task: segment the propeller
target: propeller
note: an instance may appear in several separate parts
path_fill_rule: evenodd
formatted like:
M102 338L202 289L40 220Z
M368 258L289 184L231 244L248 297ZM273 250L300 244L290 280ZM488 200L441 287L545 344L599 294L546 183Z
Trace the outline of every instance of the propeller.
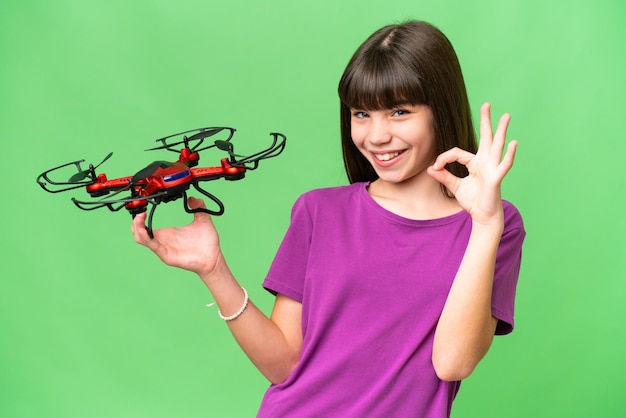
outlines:
M82 170L70 177L69 182L78 182L86 178L97 168L110 158L113 154L111 151L100 163L95 166L95 168L91 163L87 170Z
M217 148L223 151L232 152L234 148L232 143L228 141L221 140L217 140L213 142Z
M223 140L218 140L214 141L214 146L216 146L219 150L227 152L231 158L232 160L236 157L244 157L244 156L236 154L233 152L234 148L233 144L231 142Z
M185 148L189 148L193 151L198 151L206 149L214 146L215 145L210 145L207 147L199 149L198 148L203 142L205 138L212 136L226 129L230 129L231 128L217 127L213 128L201 128L199 132L195 134L188 137L185 135L182 140L170 144L166 143L167 139L186 133L191 132L189 131L173 135L156 140L161 141L163 145L148 149L145 151L164 149L170 149L174 147L182 144ZM189 144L196 141L199 141L191 149L189 146Z

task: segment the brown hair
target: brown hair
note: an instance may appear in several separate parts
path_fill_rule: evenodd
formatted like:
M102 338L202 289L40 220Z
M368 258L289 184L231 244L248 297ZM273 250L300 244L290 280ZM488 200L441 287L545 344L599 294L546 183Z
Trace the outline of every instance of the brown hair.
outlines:
M351 133L351 109L370 110L392 109L402 105L427 105L432 109L437 154L454 147L458 147L476 153L477 146L466 89L458 59L450 42L442 32L428 23L417 21L409 21L404 23L386 26L373 33L357 50L349 62L343 74L338 87L340 102L341 133L344 165L350 183L376 180L377 176L373 168L352 142ZM447 167L454 174L460 177L467 176L466 167L454 162Z

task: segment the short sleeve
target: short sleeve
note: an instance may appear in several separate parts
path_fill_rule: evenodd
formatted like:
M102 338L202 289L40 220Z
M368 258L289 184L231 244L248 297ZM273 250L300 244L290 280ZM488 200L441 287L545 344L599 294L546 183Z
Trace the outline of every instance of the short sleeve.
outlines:
M503 201L505 220L505 225L503 234L498 248L494 276L494 281L492 299L492 313L498 320L496 335L503 335L512 332L514 325L514 312L516 292L522 257L522 245L526 234L520 213L510 202Z
M302 302L304 283L308 263L312 232L312 220L306 204L306 195L302 195L296 201L292 209L290 224L263 283L265 289L274 294L279 293L297 301Z

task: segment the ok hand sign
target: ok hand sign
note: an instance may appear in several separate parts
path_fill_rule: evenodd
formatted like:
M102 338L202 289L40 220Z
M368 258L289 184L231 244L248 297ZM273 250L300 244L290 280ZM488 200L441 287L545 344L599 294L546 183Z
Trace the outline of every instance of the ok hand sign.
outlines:
M511 141L502 157L505 145L506 133L510 119L510 114L502 115L494 135L492 128L489 103L484 103L481 108L480 135L480 143L476 154L456 148L451 149L439 155L433 165L428 168L428 174L447 187L449 191L453 193L459 204L471 215L474 222L485 225L497 223L501 224L503 218L500 187L503 179L512 167L517 146L517 141ZM444 168L447 164L455 161L467 167L469 175L463 178L457 177Z

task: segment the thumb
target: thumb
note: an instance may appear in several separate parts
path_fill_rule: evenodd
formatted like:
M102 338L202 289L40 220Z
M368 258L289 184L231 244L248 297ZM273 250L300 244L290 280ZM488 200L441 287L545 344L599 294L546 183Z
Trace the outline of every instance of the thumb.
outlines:
M188 204L190 209L197 209L199 208L206 209L206 205L202 199L190 196L187 201Z
M197 211L193 213L193 223L199 222L204 223L213 224L211 214L201 211ZM206 205L203 199L192 197L188 197L187 203L189 207L189 209L193 210L200 209L206 209Z

